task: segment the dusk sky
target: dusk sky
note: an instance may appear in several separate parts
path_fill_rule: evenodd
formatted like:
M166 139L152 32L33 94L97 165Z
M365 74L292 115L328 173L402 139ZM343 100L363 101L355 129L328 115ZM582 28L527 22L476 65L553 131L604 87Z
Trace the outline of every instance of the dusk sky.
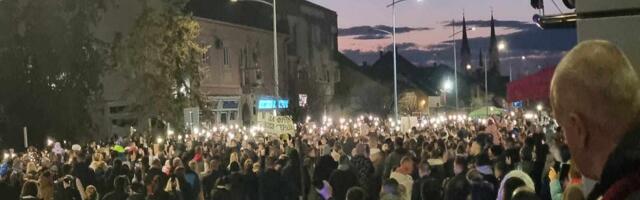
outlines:
M575 41L575 30L563 31L552 30L546 31L538 30L532 22L532 16L538 12L531 7L528 0L408 0L397 5L397 27L407 27L409 31L397 34L397 44L405 43L409 52L405 56L414 63L421 65L436 62L450 64L452 60L449 47L452 43L444 43L451 40L452 28L446 24L453 19L461 21L463 9L466 16L467 21L477 21L476 29L469 32L471 43L472 54L476 55L481 50L486 53L486 42L482 39L489 36L489 29L484 22L490 19L492 7L493 8L495 20L506 21L498 24L497 31L499 39L505 41L511 52L506 56L506 60L519 58L525 56L532 58L527 60L526 66L549 65L554 65L564 51L569 50L572 42L565 42L566 45L557 46L557 40ZM365 61L370 63L374 61L378 51L383 49L392 43L391 37L369 31L361 34L348 28L360 26L372 26L385 25L390 26L392 22L392 9L386 7L392 0L310 0L310 1L336 11L338 15L338 25L341 30L339 40L339 49L358 64ZM531 36L548 39L549 51L538 44L524 44L522 40ZM547 13L559 13L550 0L546 1ZM562 12L570 12L559 1ZM457 35L458 47L461 35ZM531 45L538 46L532 49ZM562 36L558 39L555 35ZM536 32L535 34L526 31Z

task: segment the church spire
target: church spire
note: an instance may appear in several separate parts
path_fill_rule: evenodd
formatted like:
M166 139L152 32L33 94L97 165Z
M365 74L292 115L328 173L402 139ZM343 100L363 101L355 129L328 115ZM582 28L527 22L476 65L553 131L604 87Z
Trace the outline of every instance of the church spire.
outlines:
M471 55L467 32L466 20L464 12L463 11L462 31L462 35L461 54L461 58L460 62L463 69L467 69L467 66L471 66Z
M491 12L491 23L490 21L491 29L490 43L489 54L489 63L488 68L491 70L495 70L499 71L500 65L499 55L498 48L498 42L496 37L495 28L495 21L493 15L493 9Z

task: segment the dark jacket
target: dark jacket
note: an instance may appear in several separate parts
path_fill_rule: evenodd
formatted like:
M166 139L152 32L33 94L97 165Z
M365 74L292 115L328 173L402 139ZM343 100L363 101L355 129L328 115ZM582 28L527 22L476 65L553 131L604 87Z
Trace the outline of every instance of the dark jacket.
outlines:
M234 172L227 176L231 186L230 190L231 198L231 200L242 200L244 196L244 190L245 192L244 185L242 180L242 176L240 173Z
M283 198L282 189L281 190L282 183L281 176L276 170L272 169L267 169L259 175L259 191L261 200L279 200Z
M363 188L368 191L370 182L372 179L371 177L373 174L375 170L371 161L371 160L361 155L357 155L359 156L354 156L351 160L351 165L353 170L356 174L358 180L358 184Z
M337 168L338 164L330 155L324 155L319 158L316 164L316 166L314 170L314 179L321 180L328 180L331 173Z
M333 190L333 196L335 200L343 200L346 198L346 194L348 189L354 186L358 186L358 182L357 177L353 171L346 169L348 170L335 170L331 175L329 179L329 182Z
M211 195L211 190L213 190L217 179L224 176L224 174L219 170L215 170L217 171L212 171L212 172L204 176L201 181L205 199L210 199Z
M466 178L466 172L463 172L447 180L444 185L444 199L447 200L466 200L471 191L470 185Z
M471 190L471 200L492 200L496 199L496 191L493 185L493 184L488 181L484 180L484 181L473 183L470 184Z
M101 199L104 200L124 200L128 198L128 194L122 191L113 191L108 193Z
M640 198L640 154L636 153L640 151L640 126L628 132L620 141L618 145L612 153L610 154L601 174L601 179L591 192L587 198L591 200L596 199L602 196L604 200L615 199L636 199Z
M439 200L443 199L442 188L442 180L431 176L425 176L415 181L414 182L412 193L412 200Z
M258 200L259 198L259 185L258 178L256 174L252 172L248 172L243 175L243 180L245 192L245 199L250 200Z

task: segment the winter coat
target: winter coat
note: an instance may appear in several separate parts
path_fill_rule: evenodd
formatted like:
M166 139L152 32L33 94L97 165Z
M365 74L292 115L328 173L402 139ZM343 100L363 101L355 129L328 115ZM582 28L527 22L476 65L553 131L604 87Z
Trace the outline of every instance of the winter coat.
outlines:
M442 189L442 180L431 176L425 176L415 181L414 182L412 193L412 200L440 200L443 198Z
M373 174L375 170L371 161L371 160L361 155L357 155L359 156L354 156L351 160L351 164L353 171L357 173L356 174L358 181L359 185L366 191L369 189L369 185L372 178L371 177Z
M282 190L281 185L282 187L282 182L281 177L279 173L273 169L267 169L258 176L259 185L259 191L261 200L279 200L283 198Z
M610 154L601 174L601 179L588 196L588 200L596 199L600 197L604 200L623 199L640 199L640 154L636 153L640 151L640 126L628 132L620 141L612 153Z
M470 185L467 179L466 178L466 172L463 172L445 181L444 188L444 199L447 200L466 200L471 191Z
M217 171L213 171L203 177L201 182L204 195L205 199L210 199L211 195L211 191L214 189L216 181L219 180L217 179L224 176L224 174L219 170L215 170Z
M313 176L315 180L328 180L331 173L337 168L338 164L330 155L324 155L319 158L316 164L316 166L314 170L314 174Z
M258 178L255 173L251 172L247 172L249 173L244 174L242 179L243 179L244 186L245 192L245 199L250 200L258 200L259 198L259 185Z
M346 198L346 194L349 188L353 187L354 186L358 186L358 179L355 173L347 169L348 170L335 170L331 175L329 179L329 182L333 190L333 196L335 200L343 200Z

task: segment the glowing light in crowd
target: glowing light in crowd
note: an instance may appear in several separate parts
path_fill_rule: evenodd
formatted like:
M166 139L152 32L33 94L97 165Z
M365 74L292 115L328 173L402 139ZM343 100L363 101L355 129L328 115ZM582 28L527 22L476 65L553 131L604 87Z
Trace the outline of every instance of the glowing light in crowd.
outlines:
M229 139L234 139L235 135L233 133L229 133L228 135Z
M182 140L182 135L178 135L178 140Z
M47 139L47 146L51 146L53 144L53 140L49 139Z
M308 124L311 119L311 117L309 116L307 116L305 122L306 120L306 124L307 122Z
M340 118L339 120L340 124L344 124L346 120L344 118Z
M167 129L167 135L169 135L169 136L174 134L174 131L171 129Z
M9 158L10 156L10 154L6 153L4 153L4 158L5 160Z
M542 104L538 104L536 108L538 111L542 111L543 109L543 108Z
M243 140L248 140L248 136L246 135L244 135L243 138Z
M159 138L156 139L156 142L159 144L163 142L163 139L159 137Z
M510 112L510 114L513 118L515 116L515 112L511 111L513 112Z

